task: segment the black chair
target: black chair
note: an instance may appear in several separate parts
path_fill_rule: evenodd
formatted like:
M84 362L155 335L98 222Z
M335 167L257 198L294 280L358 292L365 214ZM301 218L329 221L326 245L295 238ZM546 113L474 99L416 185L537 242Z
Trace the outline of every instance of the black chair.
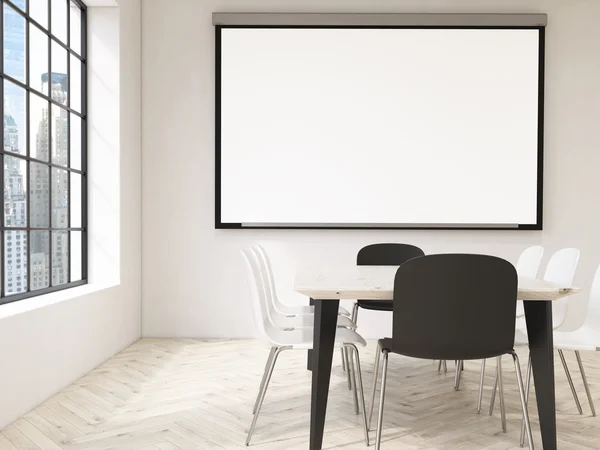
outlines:
M411 259L417 257L424 256L424 252L418 247L409 244L395 243L378 243L365 246L358 252L357 259L357 265L394 266L399 266ZM356 325L357 321L359 308L378 311L393 311L393 300L379 300L375 301L367 300L357 300L352 308L351 319ZM343 367L347 367L349 357L347 352L342 348L342 355ZM348 372L348 389L351 389L351 378ZM359 404L355 401L355 408ZM376 358L376 364L379 359ZM373 389L376 387L374 383ZM371 411L373 407L371 404Z
M363 247L359 252L357 256L357 265L398 266L413 258L424 256L424 252L419 248L413 245L397 243L379 243ZM393 311L393 300L374 301L364 300L357 300L353 308L351 319L356 323L358 314L358 308L381 311Z
M476 360L497 357L499 365L502 355L511 353L514 359L523 415L529 440L529 448L534 449L518 357L514 350L518 274L510 262L493 256L462 254L439 254L413 259L403 264L396 273L394 287L394 297L393 332L392 337L379 340L378 345L383 356L382 381L376 441L376 450L380 449L389 352L416 358L448 360Z

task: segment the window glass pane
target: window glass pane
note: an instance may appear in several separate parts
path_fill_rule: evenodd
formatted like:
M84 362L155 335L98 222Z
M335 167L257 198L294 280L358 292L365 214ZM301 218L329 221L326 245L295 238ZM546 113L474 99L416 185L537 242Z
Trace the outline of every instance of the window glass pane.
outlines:
M5 267L5 291L6 295L16 294L27 291L27 231L5 231L5 253L4 257Z
M26 153L26 94L25 90L12 83L5 81L4 84L4 150L25 155Z
M52 0L51 5L51 21L52 19L51 28L51 33L66 44L67 40L67 0Z
M44 227L46 228L50 226L49 216L50 212L49 191L49 185L50 167L43 164L31 162L30 167L30 227Z
M49 278L50 274L49 264L50 248L50 243L49 241L50 235L48 231L30 231L30 266L31 290L39 290L50 286L50 282Z
M81 54L81 9L71 1L70 4L70 44L70 48L76 52L76 53Z
M52 163L60 165L67 166L68 160L68 141L69 137L68 124L68 112L64 109L55 105L51 105L51 125L52 137L51 141L52 147Z
M25 83L25 63L26 59L25 54L25 19L12 8L8 4L4 4L4 72L21 82Z
M62 104L66 105L67 103L68 86L67 75L67 51L55 42L53 40L51 51L52 60L51 89L50 88L52 98Z
M12 0L12 3L23 11L26 11L26 0Z
M77 231L75 232L71 232L71 247L70 252L71 256L70 281L80 281L82 278L82 233Z
M0 64L3 72L0 78L4 116L3 125L3 156L0 161L3 166L4 224L7 229L0 232L0 264L5 296L36 291L82 279L84 262L82 252L86 239L86 231L70 231L66 228L82 228L84 214L83 195L84 175L67 171L68 167L78 170L83 168L85 140L83 119L76 115L82 113L85 100L82 56L85 46L83 31L85 15L75 0L0 0L2 52ZM27 227L20 231L14 227Z
M8 227L23 227L27 226L27 203L26 199L27 177L27 161L12 156L4 155L4 207L5 225Z
M68 184L68 172L62 169L52 168L51 188L52 188L51 196L52 200L52 219L51 226L54 228L67 228L68 226L69 199Z
M82 78L82 65L79 59L71 54L70 69L70 74L69 72L70 80L70 107L76 111L81 112L82 104L81 100L82 94L82 86L81 82Z
M30 13L31 17L35 20L46 29L48 28L48 0L29 0L29 5Z
M68 247L68 232L60 232L52 231L52 286L68 283L68 278L69 252Z
M82 119L74 114L70 114L70 167L74 169L81 170L82 134Z
M70 188L70 228L78 228L82 226L82 176L71 172L70 177L71 177Z
M30 58L29 62L30 66L29 73L30 73L29 84L32 88L45 94L48 95L47 82L47 75L49 70L48 49L48 37L39 28L34 25L30 25L29 29L30 39Z
M33 93L30 93L30 152L31 157L45 161L49 161L49 135L48 122L49 102L45 100Z

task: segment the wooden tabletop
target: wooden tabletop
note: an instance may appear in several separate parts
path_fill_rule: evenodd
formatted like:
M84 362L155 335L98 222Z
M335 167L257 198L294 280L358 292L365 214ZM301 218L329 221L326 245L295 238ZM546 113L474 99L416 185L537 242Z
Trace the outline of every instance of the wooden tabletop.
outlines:
M389 300L393 298L393 289L394 279L398 266L362 266L351 265L347 266L301 267L297 270L294 286L294 290L311 298L321 300L334 299ZM517 299L522 300L555 300L580 291L579 288L568 286L559 286L543 280L523 277L519 277Z

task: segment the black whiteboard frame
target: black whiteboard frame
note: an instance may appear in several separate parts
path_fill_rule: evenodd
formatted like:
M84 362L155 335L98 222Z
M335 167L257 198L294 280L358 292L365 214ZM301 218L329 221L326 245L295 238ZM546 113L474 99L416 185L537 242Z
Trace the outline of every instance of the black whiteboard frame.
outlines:
M544 145L544 128L545 104L544 100L545 76L545 26L460 26L432 25L428 26L418 25L215 25L215 229L295 229L334 230L504 230L543 230ZM347 225L333 224L329 225L319 224L250 224L222 222L221 215L221 31L228 28L256 28L263 29L267 28L292 29L478 29L523 30L538 30L539 34L538 69L538 126L537 201L536 224L518 224L514 226L478 225L452 226L443 224L435 225L394 224L387 226L375 224Z

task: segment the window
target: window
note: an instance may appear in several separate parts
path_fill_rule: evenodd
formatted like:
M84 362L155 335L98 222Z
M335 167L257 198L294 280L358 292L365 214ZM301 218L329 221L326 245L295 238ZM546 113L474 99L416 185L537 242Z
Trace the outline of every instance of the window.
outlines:
M0 125L4 143L0 150L0 175L4 188L4 207L0 219L0 304L84 284L87 277L87 215L86 60L86 8L81 0L0 0L0 97L3 101L4 119Z

